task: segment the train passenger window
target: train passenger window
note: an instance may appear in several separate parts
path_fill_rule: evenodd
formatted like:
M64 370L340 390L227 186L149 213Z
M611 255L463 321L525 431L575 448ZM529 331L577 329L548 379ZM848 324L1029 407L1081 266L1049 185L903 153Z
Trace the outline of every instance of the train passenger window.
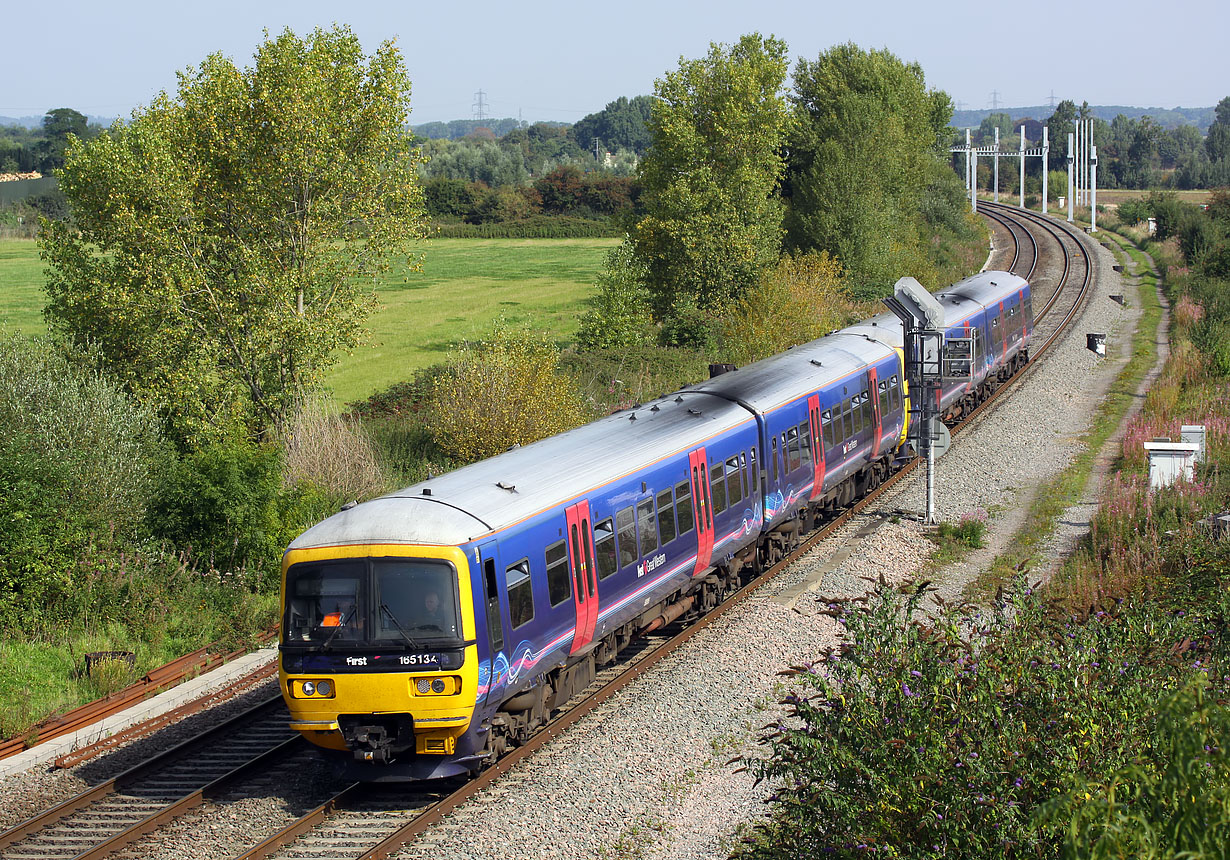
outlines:
M720 461L710 469L712 511L715 516L727 508L727 499L725 477L725 465Z
M753 495L755 486L753 478L749 478L748 465L748 459L746 453L740 453L740 465L745 489L748 496Z
M615 535L611 518L607 518L594 526L596 563L599 580L605 579L617 571L619 567L616 551Z
M879 380L878 385L881 421L891 413L891 398L889 390L889 383L885 380Z
M749 485L750 492L756 492L756 488L760 486L760 476L757 467L757 451L756 446L752 446L750 450L749 467L752 481Z
M558 606L571 598L572 592L568 566L566 541L560 540L546 548L545 554L548 589L550 605L554 607Z
M670 487L657 494L658 521L661 541L664 546L676 537L676 527L675 514Z
M658 531L653 498L638 503L637 510L638 531L640 538L640 553L642 557L651 557L658 547Z
M873 411L869 391L865 390L859 395L860 401L860 416L863 427L869 429L873 426Z
M772 481L775 486L778 481L778 461L777 438L775 435L772 440L771 469L772 467Z
M900 409L902 404L902 390L897 375L893 375L891 379L893 410L896 411Z
M846 398L842 404L842 413L841 417L844 431L843 439L849 439L855 432L853 424L853 411L850 398Z
M860 396L856 394L849 399L850 419L851 435L856 435L863 430L862 413L860 406L861 400Z
M691 494L691 484L685 481L677 485L675 489L675 494L679 531L679 535L685 535L694 529L694 518Z
M832 410L825 410L821 417L823 429L823 435L825 447L830 449L840 443L844 438L839 414L836 421L833 420L833 415Z
M783 458L785 462L785 475L791 475L800 465L798 431L797 427L791 427L783 436Z
M638 558L635 529L634 509L630 506L616 512L616 527L618 539L619 561L619 566L623 568L636 562Z
M534 616L534 610L528 558L524 558L506 569L506 586L508 595L511 625L515 629L529 622Z
M741 476L737 457L732 457L726 461L725 468L725 474L727 485L729 505L733 506L740 502L744 494L743 492Z
M800 457L800 465L811 464L815 465L811 457L811 453L810 430L809 423L803 423L798 426L797 433L799 439Z

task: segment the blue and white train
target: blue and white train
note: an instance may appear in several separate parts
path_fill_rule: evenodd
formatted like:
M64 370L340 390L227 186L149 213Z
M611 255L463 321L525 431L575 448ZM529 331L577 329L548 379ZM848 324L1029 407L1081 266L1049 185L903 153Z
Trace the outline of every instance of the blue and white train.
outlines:
M280 682L294 728L367 780L419 780L471 774L526 739L638 634L713 608L743 580L789 552L817 518L850 504L888 476L906 447L909 413L899 321L886 314L628 410L350 508L309 529L291 544L284 557ZM949 333L975 338L973 382L944 388L940 405L951 414L980 400L985 385L1026 360L1033 325L1028 282L1007 272L987 272L938 293Z

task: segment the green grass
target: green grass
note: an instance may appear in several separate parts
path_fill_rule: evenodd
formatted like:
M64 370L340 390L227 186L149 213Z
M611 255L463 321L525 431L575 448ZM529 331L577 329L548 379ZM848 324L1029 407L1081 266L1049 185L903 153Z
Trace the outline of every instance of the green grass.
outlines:
M42 316L42 309L45 303L43 264L39 257L35 241L26 239L0 239L0 327L11 333L33 334L47 331Z
M369 339L350 354L342 356L326 380L336 400L350 403L412 376L413 371L444 360L457 342L486 335L498 317L549 332L562 345L571 342L594 289L596 276L609 249L619 241L614 239L436 239L427 246L421 272L393 271L376 287L381 306L369 321Z
M411 376L414 370L442 361L457 342L485 335L498 317L550 332L562 344L571 342L594 289L596 276L609 249L617 243L616 239L436 239L425 247L422 271L393 270L376 285L380 306L369 320L367 341L348 354L341 355L326 380L337 402L352 402ZM23 333L43 332L43 267L33 240L0 240L0 326Z

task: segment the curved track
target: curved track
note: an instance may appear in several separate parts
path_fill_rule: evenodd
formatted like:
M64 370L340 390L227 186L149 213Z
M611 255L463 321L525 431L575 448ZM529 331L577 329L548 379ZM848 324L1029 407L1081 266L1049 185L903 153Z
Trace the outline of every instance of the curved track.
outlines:
M373 801L371 790L354 784L259 845L235 856L244 860L272 857L291 858L320 856L366 858L387 857L547 743L769 581L844 525L851 517L869 507L920 463L917 457L870 494L810 535L790 556L756 577L714 610L686 626L672 625L673 635L657 644L641 645L638 655L607 670L581 698L524 744L509 753L477 777L441 798L437 792L395 790L403 801L399 822L383 813L388 793ZM1042 267L1052 270L1042 290L1047 299L1044 308L1036 314L1035 325L1046 319L1048 334L1027 365L952 429L955 434L968 427L1024 374L1030 371L1086 300L1094 271L1086 248L1071 229L1043 217L1005 207L994 207L986 214L1009 231L1015 247L1011 266L1026 269L1027 277L1041 274ZM370 832L374 818L380 820L380 836ZM366 830L370 834L366 843L361 836Z
M473 780L458 786L349 786L258 845L241 852L236 857L386 857L424 832L449 812L503 775L764 585L878 499L919 465L917 457L860 501L807 537L787 558L752 579L717 608L685 625L679 622L632 643L615 665L600 672L597 680L524 745L513 750ZM139 851L138 839L248 776L304 747L297 735L291 738L279 698L262 704L263 716L250 712L212 732L70 800L0 836L0 852L5 857L56 857L97 858L120 850ZM1032 370L1085 301L1092 281L1093 264L1076 231L1061 222L1011 207L980 203L984 215L1004 228L1014 245L1010 267L1031 279L1036 298L1046 303L1035 315L1035 343L1030 362L952 429L954 434L968 428L1025 374Z

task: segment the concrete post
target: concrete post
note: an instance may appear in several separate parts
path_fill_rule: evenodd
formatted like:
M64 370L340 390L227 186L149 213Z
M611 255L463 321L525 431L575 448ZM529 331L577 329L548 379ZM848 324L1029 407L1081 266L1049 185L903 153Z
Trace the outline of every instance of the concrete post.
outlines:
M1048 191L1049 169L1049 126L1043 126L1042 167L1042 214L1046 216L1048 209Z
M1067 201L1068 207L1067 222L1072 223L1074 220L1074 178L1075 154L1074 149L1075 141L1075 137L1074 133L1069 133L1068 138L1067 161Z
M1025 209L1025 127L1023 124L1020 128L1019 163L1019 208Z
M995 148L993 178L994 194L993 200L997 205L999 201L998 176L999 152L999 141L1000 133L998 127L995 127Z
M1091 218L1091 233L1097 233L1096 218L1096 193L1097 187L1096 183L1097 171L1097 153L1096 146L1091 146L1091 179L1090 186Z

